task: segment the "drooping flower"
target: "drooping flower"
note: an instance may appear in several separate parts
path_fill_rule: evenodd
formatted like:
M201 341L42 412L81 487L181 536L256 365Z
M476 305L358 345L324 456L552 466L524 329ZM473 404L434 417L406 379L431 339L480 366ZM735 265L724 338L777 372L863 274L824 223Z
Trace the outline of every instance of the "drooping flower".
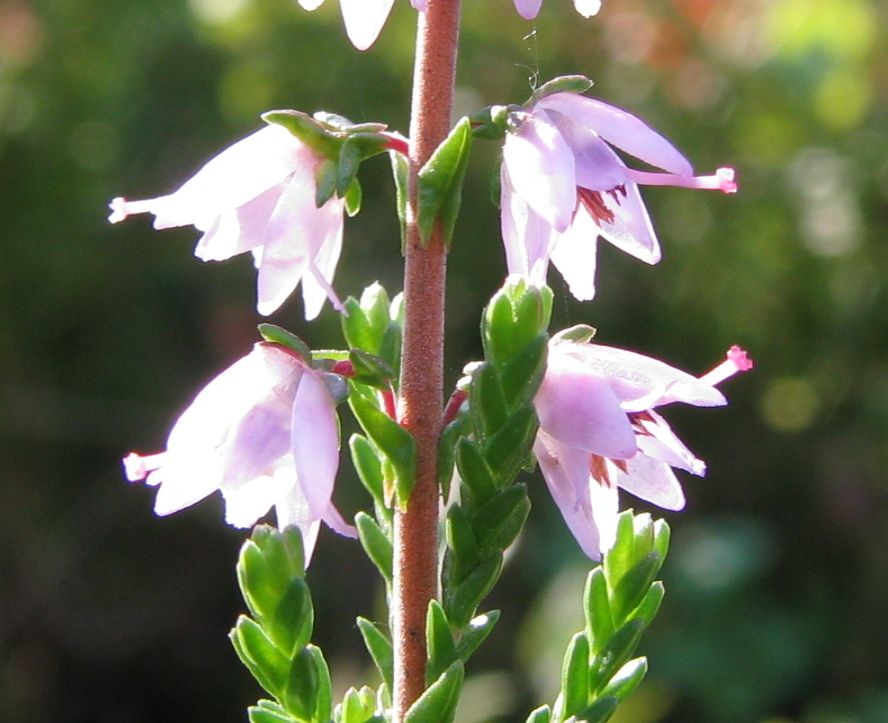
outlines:
M127 479L159 487L154 506L157 515L167 515L193 505L218 489L224 496L227 522L236 527L250 527L274 505L279 527L295 524L300 526L309 558L322 520L339 534L355 537L355 529L346 523L330 501L339 460L339 433L334 402L322 378L294 353L281 346L264 342L256 344L251 352L214 378L197 396L172 427L165 452L144 456L133 452L123 460Z
M535 18L539 12L543 0L514 0L515 7L519 14L524 18L530 20ZM573 0L574 6L578 13L588 18L598 13L601 7L601 0Z
M371 47L376 40L394 4L394 0L340 0L340 6L347 35L354 46L359 50L366 50ZM312 11L321 6L325 0L298 0L300 5L307 10ZM426 8L427 0L410 0L413 7L423 12Z
M324 159L280 125L269 125L228 147L205 165L179 189L168 195L146 200L130 201L123 198L112 199L109 220L114 224L133 214L153 213L155 229L192 225L204 232L195 249L195 255L205 261L219 261L247 251L252 251L258 271L257 311L265 316L273 313L301 282L306 318L311 320L318 315L327 297L338 310L343 307L331 285L342 244L344 200L334 197L319 208L315 205L315 172Z
M734 171L723 167L710 176L695 176L689 161L668 141L636 117L598 100L565 91L543 97L528 111L515 111L510 117L514 130L506 134L501 172L502 231L509 272L522 274L543 284L550 259L557 266L576 299L587 300L594 298L597 239L599 235L625 252L651 265L661 260L660 247L639 192L638 185L667 185L735 193ZM629 169L610 146L617 148L667 172L659 173Z
M726 361L699 379L655 359L622 349L555 339L550 342L547 370L534 402L541 425L533 449L549 489L567 525L585 553L596 560L614 543L618 508L618 487L664 509L678 510L684 507L684 494L672 468L678 468L702 477L706 466L678 438L654 408L677 401L701 407L727 404L723 395L714 387L718 382L753 367L745 352L736 345L728 351Z

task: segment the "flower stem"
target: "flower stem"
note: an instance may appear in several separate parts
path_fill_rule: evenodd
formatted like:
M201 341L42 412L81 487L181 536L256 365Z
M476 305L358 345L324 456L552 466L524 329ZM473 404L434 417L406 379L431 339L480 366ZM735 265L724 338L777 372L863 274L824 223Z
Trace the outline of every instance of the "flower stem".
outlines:
M410 170L404 293L405 312L399 419L416 440L416 483L406 510L396 513L395 524L392 618L395 662L393 699L395 723L402 721L409 706L423 693L426 656L425 619L429 601L438 594L437 532L438 522L437 443L440 432L443 389L443 344L446 264L446 250L440 228L435 228L426 247L422 245L417 224L417 173L449 131L458 41L460 0L429 0L426 13L419 13L410 128Z

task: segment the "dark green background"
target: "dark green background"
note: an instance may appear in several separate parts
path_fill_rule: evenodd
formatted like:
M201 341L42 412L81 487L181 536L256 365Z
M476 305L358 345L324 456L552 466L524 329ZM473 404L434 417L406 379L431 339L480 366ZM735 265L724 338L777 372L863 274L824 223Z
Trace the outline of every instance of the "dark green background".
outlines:
M623 709L622 723L661 721L874 722L888 720L888 555L888 439L887 278L888 119L885 5L872 0L606 0L600 16L583 22L567 0L547 0L537 23L522 22L507 0L467 0L457 91L459 111L526 98L534 80L577 71L596 79L595 95L641 115L681 147L702 173L733 164L742 190L734 197L669 188L643 191L665 252L658 267L646 267L603 243L599 254L598 299L576 304L553 271L557 324L592 323L602 341L658 356L697 374L712 366L732 342L749 348L757 370L724 385L732 405L721 410L668 409L668 419L710 467L706 479L686 478L687 511L668 515L675 545L665 570L667 601L641 649L652 658L648 681ZM105 205L112 196L146 197L168 192L223 146L258 127L258 113L271 108L324 109L406 130L415 13L401 0L375 48L360 54L345 41L335 0L311 15L287 0L0 0L0 720L57 722L240 721L259 692L224 637L241 607L232 567L244 533L224 526L216 498L167 519L151 514L153 492L124 483L117 460L128 450L160 450L171 422L201 385L249 348L255 337L254 274L248 257L206 266L192 257L193 228L154 233L144 217L110 227ZM562 649L580 620L579 590L587 567L538 479L529 479L535 509L490 604L505 614L472 666L460 721L523 720L522 711L553 697ZM478 354L479 310L504 276L497 211L488 199L497 146L476 144L450 264L447 379ZM341 688L374 676L353 622L355 615L381 616L381 590L355 544L324 532L309 576L318 609L317 632ZM378 279L394 292L400 287L400 258L387 161L378 158L364 167L365 210L348 224L336 287L345 296ZM274 317L318 347L338 344L337 317L329 308L309 326L296 299ZM368 501L347 468L336 488L340 507L350 514Z

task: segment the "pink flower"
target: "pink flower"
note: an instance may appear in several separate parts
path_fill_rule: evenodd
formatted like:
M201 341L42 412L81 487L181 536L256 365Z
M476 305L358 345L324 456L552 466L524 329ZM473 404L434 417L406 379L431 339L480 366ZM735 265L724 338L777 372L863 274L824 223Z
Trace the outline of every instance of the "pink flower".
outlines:
M522 17L529 20L533 19L537 16L542 4L542 0L514 0L515 8ZM591 17L599 12L601 5L601 0L573 0L577 12L587 18Z
M394 0L340 0L340 6L347 34L353 45L360 50L367 50L376 40L394 4ZM311 11L317 9L325 0L298 0L300 5L307 10ZM427 0L411 0L411 4L417 9L422 11L426 9Z
M669 142L636 117L600 101L573 93L562 92L543 97L531 110L512 113L515 130L506 134L501 172L502 231L509 272L523 274L539 284L544 282L550 258L560 271L577 300L593 299L597 240L599 236L646 263L653 264L661 260L659 245L637 185L668 185L702 189L717 189L729 194L736 191L733 169L721 168L712 176L695 177L690 163ZM611 145L667 172L663 173L640 171L626 167Z
M279 527L295 524L301 528L309 558L322 520L339 534L355 537L355 529L346 523L330 501L339 460L339 432L334 403L321 376L292 352L278 345L263 342L211 381L177 420L168 438L166 451L146 457L133 452L123 460L127 479L158 486L154 512L164 516L191 506L218 489L225 499L226 521L236 527L250 527L274 505Z
M342 306L331 285L342 244L344 200L333 197L318 209L315 204L315 172L324 159L280 125L270 125L228 147L202 167L191 179L170 195L135 202L116 197L111 203L110 222L117 223L133 213L153 213L155 229L192 225L204 232L195 249L195 255L205 261L223 260L251 250L258 270L258 312L264 315L272 314L301 282L307 320L316 317L327 297L341 311Z
M728 351L726 361L699 379L657 360L617 348L554 339L550 342L547 371L534 403L541 424L533 449L548 487L574 537L588 556L597 560L614 543L618 508L618 487L664 509L678 510L684 507L684 492L671 468L676 467L702 477L706 466L682 443L654 408L676 401L697 406L718 406L727 402L714 385L740 371L753 367L743 350L735 346Z

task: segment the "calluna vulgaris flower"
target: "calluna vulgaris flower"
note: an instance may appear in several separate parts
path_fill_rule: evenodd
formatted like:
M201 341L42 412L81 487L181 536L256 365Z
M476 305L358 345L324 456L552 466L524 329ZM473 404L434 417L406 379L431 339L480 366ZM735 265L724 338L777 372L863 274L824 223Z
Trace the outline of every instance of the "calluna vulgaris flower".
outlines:
M728 351L726 361L699 379L657 360L633 352L595 344L584 344L555 338L550 342L547 371L534 401L540 424L533 450L552 496L572 533L587 556L598 560L615 540L619 487L664 509L677 510L684 506L684 493L671 468L675 467L703 476L706 466L682 443L654 408L677 401L701 407L723 405L727 400L714 386L732 375L753 367L743 350L735 346Z
M514 0L515 7L519 14L526 19L534 19L538 13L542 4L542 0ZM601 0L573 0L577 12L587 18L593 16L599 12L601 5Z
M172 427L165 452L144 456L133 452L123 460L127 479L158 486L154 512L162 516L185 509L219 489L225 499L226 521L236 527L250 527L274 505L279 527L298 524L304 537L307 557L311 554L321 520L341 535L355 536L354 528L346 523L330 501L339 460L339 433L334 402L320 374L306 365L296 354L281 346L264 342L256 344L251 352L214 378L197 396Z
M394 0L339 0L347 35L354 46L360 50L366 50L374 44L394 4ZM323 4L324 0L299 0L299 4L309 11L314 10ZM411 4L418 10L426 10L426 0L411 0Z
M281 126L269 125L228 147L205 165L188 181L172 194L146 200L132 201L116 197L111 203L110 222L119 222L131 214L153 213L155 229L192 225L204 232L195 249L195 255L205 261L223 260L250 250L258 270L257 310L264 315L272 314L301 282L306 319L317 317L326 297L340 310L342 306L331 285L342 244L344 200L332 198L319 208L315 204L315 173L323 158Z
M528 111L515 111L510 119L516 129L506 134L501 172L502 231L509 272L523 274L543 284L550 259L560 271L576 299L588 300L594 297L597 236L601 237L638 259L653 264L661 258L659 245L637 185L668 185L702 189L716 189L728 193L736 192L733 169L721 168L713 176L695 176L689 162L674 146L636 117L596 99L562 91L542 98ZM612 145L666 172L659 173L629 169L610 146Z

